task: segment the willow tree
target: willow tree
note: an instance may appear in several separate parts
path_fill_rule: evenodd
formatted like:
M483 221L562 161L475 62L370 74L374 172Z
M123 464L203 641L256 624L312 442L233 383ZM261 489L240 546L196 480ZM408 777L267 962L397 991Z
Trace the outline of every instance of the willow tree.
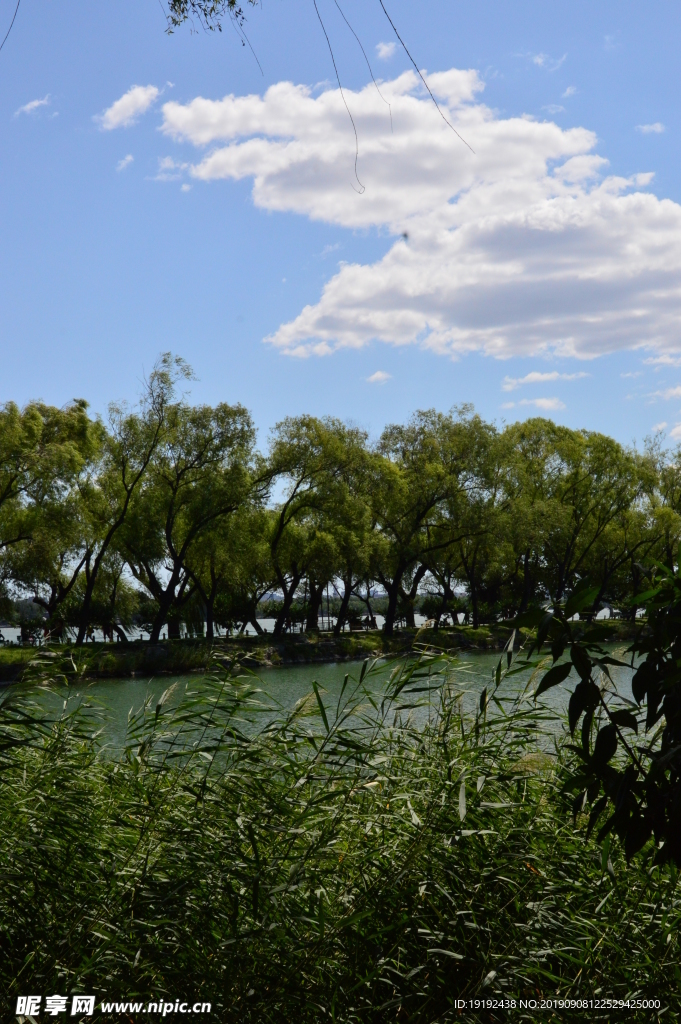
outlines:
M334 419L303 416L284 420L276 425L272 435L268 462L270 475L283 490L282 500L277 504L270 540L272 567L283 599L275 625L275 633L280 634L285 627L294 599L302 581L307 577L311 604L316 614L324 587L332 580L338 571L340 554L334 536L334 528L338 521L337 512L345 501L348 473L366 455L366 433Z
M456 417L433 411L417 412L406 425L391 425L384 430L376 450L371 479L371 505L376 529L374 575L389 596L384 630L389 636L393 631L399 603L406 609L408 624L413 624L413 606L420 584L428 570L429 561L452 545L453 537L450 531L443 528L444 506L470 484L471 454L478 443L479 436L492 430L466 408Z
M223 403L213 408L206 406L191 407L180 402L169 406L165 413L165 430L149 461L149 470L133 502L129 516L118 540L119 548L136 580L156 602L157 611L151 630L150 641L158 641L163 625L168 622L170 635L179 635L178 612L195 588L189 561L192 549L212 527L244 506L255 488L255 433L250 416L244 408Z
M273 512L262 507L259 501L249 501L231 515L221 517L213 522L190 547L186 561L187 567L202 602L205 616L207 639L213 639L217 624L230 628L238 625L243 630L250 623L259 635L264 631L258 620L257 611L259 602L275 585L268 540Z
M56 612L70 595L84 565L85 533L80 487L96 462L104 442L102 425L88 416L86 403L80 399L61 409L32 402L23 411L11 403L0 409L0 566L4 582L12 581L20 593L30 598L45 611L49 626L61 631Z

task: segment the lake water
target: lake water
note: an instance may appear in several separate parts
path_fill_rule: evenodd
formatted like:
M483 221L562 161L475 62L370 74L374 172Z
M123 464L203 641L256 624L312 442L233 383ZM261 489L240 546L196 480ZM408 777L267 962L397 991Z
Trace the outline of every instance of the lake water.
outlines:
M207 691L206 683L200 674L178 677L167 676L141 679L98 680L71 690L70 701L93 703L99 708L103 728L102 739L115 750L124 747L129 712L138 710L149 696L155 704L167 687L176 684L171 703L179 701L186 693ZM295 665L260 669L252 678L268 697L284 711L290 710L303 697L312 692L312 685L315 681L325 695L326 706L335 706L346 674L357 680L362 667L362 661L308 665ZM456 659L454 671L454 686L462 692L464 712L474 714L483 688L492 686L493 675L499 660L499 652L465 652ZM562 716L566 713L569 696L578 680L573 672L564 683L548 691L542 699L547 706ZM503 682L499 694L508 697L519 697L527 690L526 699L531 700L536 681L531 683L532 669L527 669ZM387 660L378 663L372 674L364 682L373 693L383 694L389 674L397 663ZM631 670L612 669L613 680L618 693L631 700ZM625 646L610 649L614 656L623 658ZM44 701L54 707L54 698L46 695ZM522 665L522 660L516 659L516 665ZM426 717L429 712L425 711L419 717Z

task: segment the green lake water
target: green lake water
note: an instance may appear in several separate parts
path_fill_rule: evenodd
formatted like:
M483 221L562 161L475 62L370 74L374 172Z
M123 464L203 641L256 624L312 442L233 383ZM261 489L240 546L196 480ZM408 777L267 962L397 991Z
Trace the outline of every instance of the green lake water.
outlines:
M125 744L128 715L140 708L149 696L155 704L164 691L175 683L171 703L177 703L186 693L207 691L206 683L200 673L187 676L98 680L71 690L69 704L84 702L96 705L102 729L102 741L112 749L121 749ZM263 702L273 702L284 711L289 710L303 697L312 692L312 685L315 681L323 692L326 706L335 708L346 674L357 680L362 667L362 661L352 662L288 666L260 669L253 677L253 682L263 690ZM486 686L490 687L499 658L498 652L462 653L456 661L454 684L462 693L464 711L474 714L482 689ZM569 696L577 681L573 673L565 682L543 695L544 704L562 716L566 713ZM504 681L499 694L509 697L518 696L527 690L527 699L531 700L534 684L528 690L531 674L529 669ZM396 662L382 661L365 681L369 689L378 695L384 692L387 679ZM612 673L617 692L631 699L631 671L626 669L614 669ZM421 720L428 718L429 710L423 709L416 713ZM53 696L45 694L44 701L55 709ZM624 656L624 647L612 649L614 656ZM563 728L558 721L555 728Z

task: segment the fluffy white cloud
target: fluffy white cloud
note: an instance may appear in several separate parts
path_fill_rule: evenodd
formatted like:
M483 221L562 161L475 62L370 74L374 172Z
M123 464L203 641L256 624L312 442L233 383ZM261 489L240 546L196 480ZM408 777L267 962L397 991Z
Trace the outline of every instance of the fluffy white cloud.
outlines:
M562 98L568 98L576 94L576 86L568 86L562 95Z
M116 169L120 172L126 169L134 160L133 154L127 154L125 157L118 161Z
M392 41L390 42L379 42L376 46L377 57L382 60L388 60L393 56L396 48L396 43Z
M16 117L22 114L29 114L42 107L50 104L50 94L41 99L35 99L18 108L14 115Z
M558 398L554 397L550 398L523 399L517 404L521 406L533 406L538 409L544 411L554 411L561 410L566 408L565 404Z
M110 130L121 127L128 127L134 123L138 117L147 111L159 95L159 88L149 85L145 87L134 85L108 108L97 118L103 130Z
M664 400L676 399L681 398L681 385L677 385L663 390L656 391L649 396L652 398L660 398Z
M345 94L359 135L358 175L366 190L361 195L354 174L354 133L338 90L331 88L314 97L310 89L281 81L264 94L164 104L162 129L169 138L207 150L187 171L198 180L253 178L253 200L262 209L288 211L351 228L375 227L396 237L385 257L370 265L344 264L326 285L319 299L268 339L289 355L327 354L339 347L360 347L377 340L397 345L415 344L455 357L477 350L500 358L554 354L588 359L620 349L647 348L657 356L681 353L681 205L640 190L652 181L651 172L626 179L606 174L607 160L594 153L596 135L583 127L565 129L527 117L501 118L476 98L484 86L475 70L451 70L427 77L449 120L476 152L468 150L446 124L412 71L387 82Z
M550 382L558 380L575 380L590 376L584 371L570 374L555 371L545 372L533 371L521 378L513 378L506 376L502 384L502 390L507 391L514 390L523 385L530 384Z
M365 379L370 383L384 384L391 378L390 374L384 371L378 370L373 374Z
M663 421L652 426L652 430L655 434L664 431L667 426L667 421Z
M656 122L656 123L640 125L636 126L636 130L644 134L661 134L666 130L665 125L660 122Z
M534 407L542 411L558 411L566 408L565 404L558 398L554 397L550 398L523 399L516 403L512 401L501 404L503 409L511 409L516 407L516 405L525 407L530 406Z

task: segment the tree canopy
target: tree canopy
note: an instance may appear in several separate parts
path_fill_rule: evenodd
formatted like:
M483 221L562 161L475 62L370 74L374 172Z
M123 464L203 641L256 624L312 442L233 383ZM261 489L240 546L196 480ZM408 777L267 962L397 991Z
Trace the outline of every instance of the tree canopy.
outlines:
M13 601L31 605L46 634L83 643L96 627L124 640L132 624L143 625L153 640L179 635L181 620L212 636L216 627L259 630L265 602L279 634L293 627L317 629L325 595L333 595L336 632L358 619L363 608L371 624L378 598L388 635L401 623L414 625L416 610L424 610L437 626L463 614L473 626L560 603L587 577L596 588L588 616L607 604L633 617L644 573L658 562L672 569L681 532L679 489L681 457L652 444L641 453L597 432L568 429L540 417L499 429L465 407L446 413L420 410L404 424L389 424L374 442L362 429L329 417L296 416L278 423L261 452L249 412L239 405L192 406L177 388L192 373L183 361L166 353L155 366L136 408L111 406L107 422L91 416L84 400L60 409L32 402L22 410L10 402L0 410L0 579L7 616Z

